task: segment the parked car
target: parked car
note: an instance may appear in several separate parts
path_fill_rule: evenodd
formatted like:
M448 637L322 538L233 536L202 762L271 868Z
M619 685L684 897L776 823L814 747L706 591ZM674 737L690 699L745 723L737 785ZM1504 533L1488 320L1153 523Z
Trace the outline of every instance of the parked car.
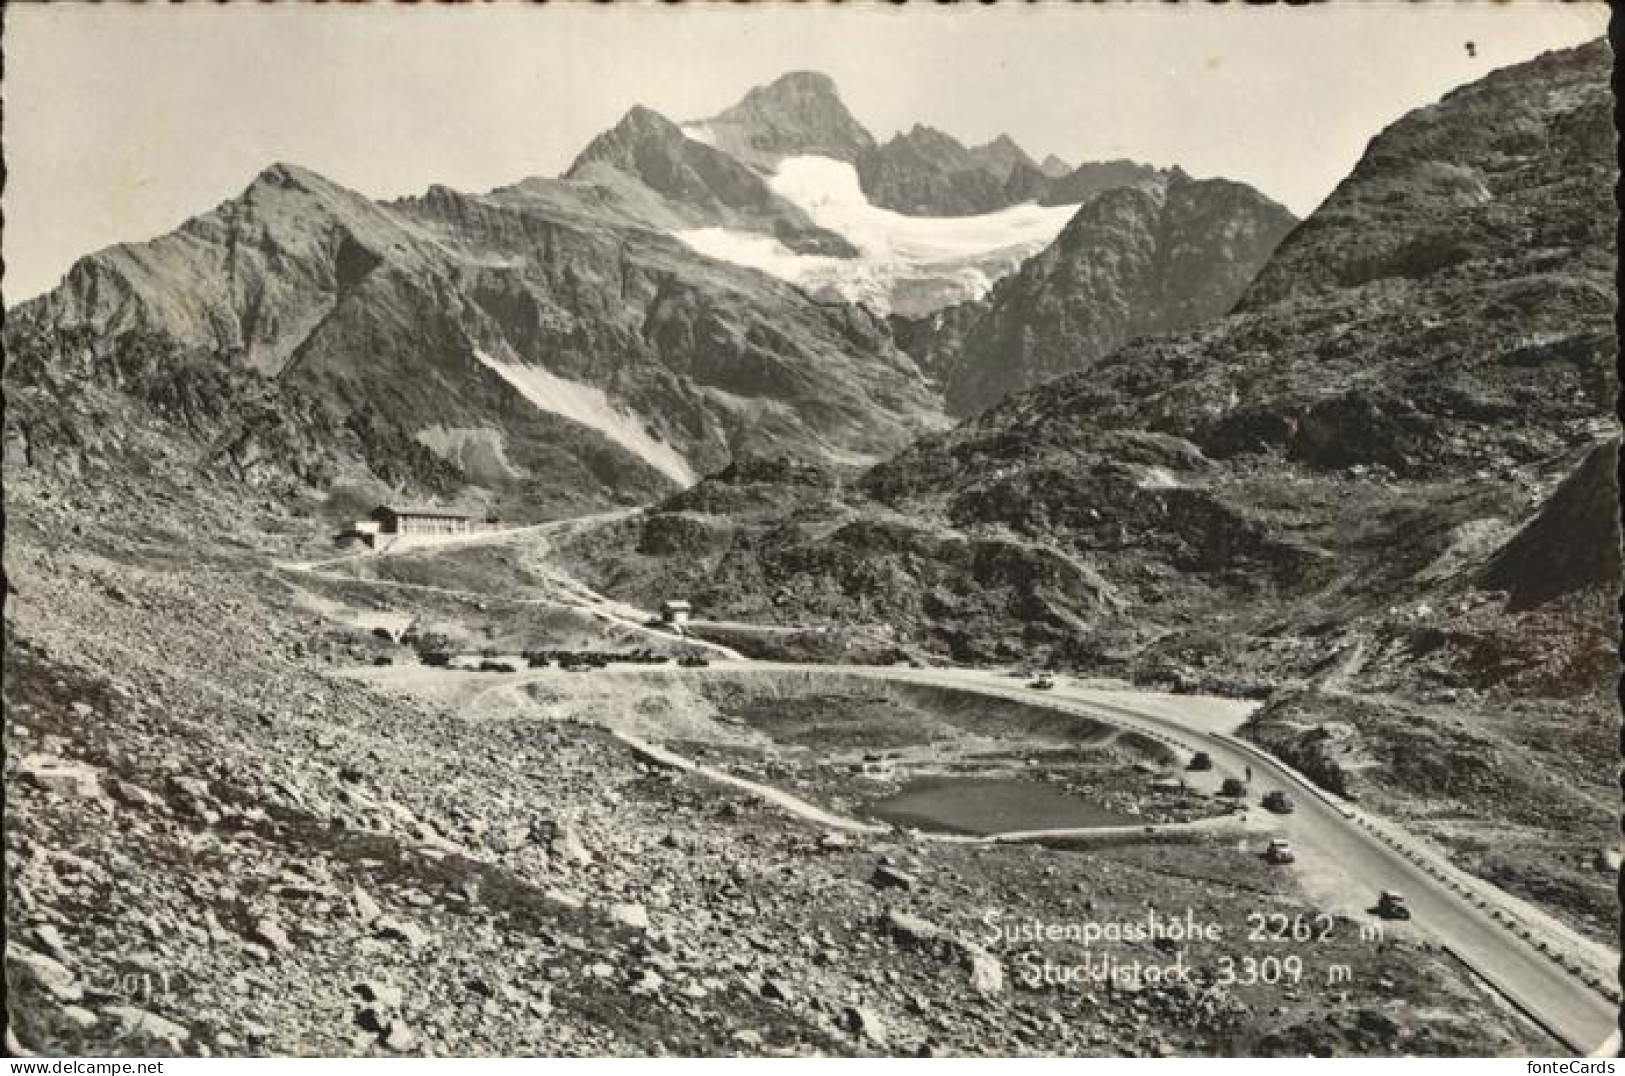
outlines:
M1272 812L1280 814L1290 814L1295 810L1295 806L1289 797L1282 791L1276 790L1268 793L1262 798L1261 803L1264 808Z
M1272 838L1264 854L1264 859L1271 864L1283 864L1295 862L1295 854L1289 842L1283 838Z
M702 655L694 654L689 654L682 657L678 660L678 665L682 667L709 667L710 661Z
M1380 895L1376 909L1376 913L1380 916L1387 919L1411 919L1411 913L1404 896L1396 891L1383 891Z
M1226 778L1220 787L1219 795L1227 798L1242 799L1246 797L1247 791L1246 783L1237 778Z
M1213 769L1214 765L1212 758L1207 752L1198 751L1191 758L1186 767L1188 771L1209 771Z

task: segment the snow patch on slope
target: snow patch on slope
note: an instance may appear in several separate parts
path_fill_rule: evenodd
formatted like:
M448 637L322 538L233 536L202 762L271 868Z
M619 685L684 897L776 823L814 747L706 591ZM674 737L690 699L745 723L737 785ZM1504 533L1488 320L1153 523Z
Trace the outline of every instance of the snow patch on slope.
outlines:
M758 269L815 293L828 292L848 301L862 301L878 309L919 314L960 300L982 297L996 280L1051 243L1075 212L1077 206L1018 205L984 215L940 218L915 217L874 206L862 192L854 166L846 162L819 156L785 158L767 181L771 190L804 211L816 225L845 237L861 254L853 259L797 254L770 236L724 228L687 229L673 234L703 255Z
M501 362L476 349L475 354L479 361L502 377L536 407L596 430L611 441L625 448L684 487L693 485L698 479L690 464L675 448L652 435L637 417L621 409L599 388L562 378L538 366Z
M715 134L706 123L696 123L681 124L679 129L688 139L715 147Z

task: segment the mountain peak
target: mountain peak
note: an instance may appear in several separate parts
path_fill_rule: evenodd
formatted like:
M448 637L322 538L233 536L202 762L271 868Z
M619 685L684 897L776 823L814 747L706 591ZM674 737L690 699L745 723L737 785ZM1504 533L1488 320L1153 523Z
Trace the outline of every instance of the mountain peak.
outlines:
M1073 166L1053 153L1046 156L1038 167L1048 178L1055 179L1068 174L1073 171Z
M309 168L287 162L274 162L261 170L246 188L245 193L261 187L281 188L314 192L318 190L337 188L337 184Z
M716 146L751 165L770 167L786 156L822 155L854 163L874 146L874 138L854 119L841 99L834 81L822 72L794 70L768 84L751 89L738 103L713 118L690 126L703 129Z
M661 146L666 153L677 153L687 138L679 127L665 116L643 105L635 105L626 112L615 126L594 138L581 152L565 174L565 178L576 178L586 166L598 162L606 162L631 174L637 171L636 162L639 151Z
M953 142L958 144L958 140L945 132L928 124L915 122L906 133L900 134L896 137L907 141L916 140L940 140Z
M758 94L766 97L815 96L826 96L839 102L839 92L836 84L831 77L821 72L809 70L787 72L770 83L752 90L749 94Z
M655 132L662 134L682 134L676 124L662 114L646 106L639 104L630 108L612 130L616 131Z

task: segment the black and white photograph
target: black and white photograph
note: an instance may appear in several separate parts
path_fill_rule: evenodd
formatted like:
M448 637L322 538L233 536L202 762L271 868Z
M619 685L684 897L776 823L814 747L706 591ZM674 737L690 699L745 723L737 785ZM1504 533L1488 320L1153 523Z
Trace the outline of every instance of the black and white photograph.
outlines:
M203 1073L198 1060L596 1058L1173 1058L1492 1058L1527 1072L1610 1072L1620 1052L1621 780L1615 60L1604 3L1335 1L1309 4L461 3L6 4L3 15L5 1040L8 1072ZM122 1068L62 1068L63 1059L144 1059Z

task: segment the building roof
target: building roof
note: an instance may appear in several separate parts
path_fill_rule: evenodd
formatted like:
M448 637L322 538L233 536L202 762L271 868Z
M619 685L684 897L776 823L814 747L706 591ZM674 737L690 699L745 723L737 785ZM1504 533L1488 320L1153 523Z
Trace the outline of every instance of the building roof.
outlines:
M674 610L686 610L691 609L691 605L689 601L685 600L667 600L662 603L662 608Z
M389 513L399 517L433 517L467 519L471 517L471 513L447 507L414 505L382 505L375 509L373 514Z

